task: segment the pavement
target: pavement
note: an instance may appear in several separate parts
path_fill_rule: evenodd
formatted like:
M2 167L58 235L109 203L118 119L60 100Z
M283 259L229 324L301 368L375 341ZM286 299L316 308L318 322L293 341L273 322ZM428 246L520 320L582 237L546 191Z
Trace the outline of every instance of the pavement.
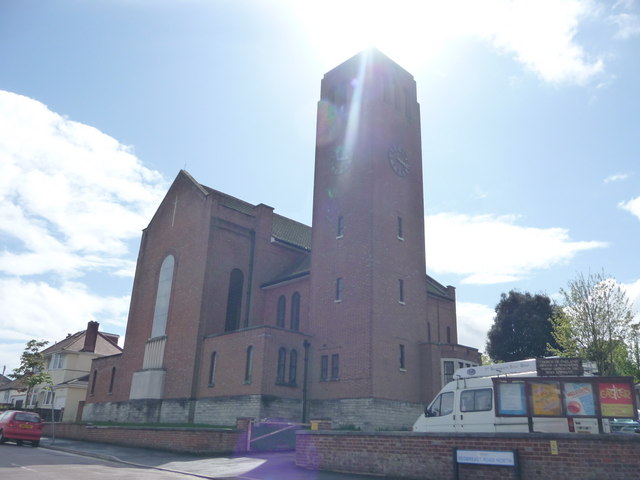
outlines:
M381 477L375 476L308 470L295 466L295 452L273 452L225 456L205 456L115 445L58 438L42 437L39 447L81 455L143 468L149 468L183 474L198 478L213 479L266 480L356 480L381 479Z

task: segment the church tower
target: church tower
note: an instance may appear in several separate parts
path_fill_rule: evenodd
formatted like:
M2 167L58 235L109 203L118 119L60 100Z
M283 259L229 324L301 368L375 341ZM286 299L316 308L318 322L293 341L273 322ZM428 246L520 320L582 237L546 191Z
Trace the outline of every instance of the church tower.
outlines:
M339 406L373 408L382 415L403 413L409 417L416 415L425 399L421 393L421 342L427 341L427 279L426 275L420 113L413 76L376 49L364 51L327 73L322 81L317 122L311 265L311 326L314 339L314 363L320 371L311 373L312 410L319 416Z

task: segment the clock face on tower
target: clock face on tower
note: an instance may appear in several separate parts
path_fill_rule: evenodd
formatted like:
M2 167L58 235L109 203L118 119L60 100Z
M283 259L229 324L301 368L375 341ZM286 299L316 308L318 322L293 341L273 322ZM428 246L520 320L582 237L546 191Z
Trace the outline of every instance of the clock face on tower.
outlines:
M390 165L392 169L398 176L403 177L407 176L409 172L409 166L408 157L405 151L400 147L396 146L392 146L388 152L388 158Z
M333 153L330 160L330 166L332 171L336 174L340 174L346 171L350 165L352 157L351 153L346 149L342 146L338 146Z

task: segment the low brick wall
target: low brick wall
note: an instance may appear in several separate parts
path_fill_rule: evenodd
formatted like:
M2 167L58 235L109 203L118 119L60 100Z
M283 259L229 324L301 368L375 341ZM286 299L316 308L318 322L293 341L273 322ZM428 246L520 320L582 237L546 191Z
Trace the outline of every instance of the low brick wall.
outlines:
M246 451L246 431L236 429L231 430L208 428L136 427L98 426L64 423L55 423L55 437L130 446L196 454L221 454ZM52 436L51 424L46 424L43 432L45 436Z
M454 479L453 448L477 450L518 450L522 480L565 480L569 479L592 480L627 480L640 478L640 435L607 434L601 435L555 434L442 434L403 432L379 432L299 431L296 437L296 465L304 468L377 475L422 480L449 480ZM470 465L459 465L460 479L516 479L514 468ZM554 442L557 446L557 454L551 449Z

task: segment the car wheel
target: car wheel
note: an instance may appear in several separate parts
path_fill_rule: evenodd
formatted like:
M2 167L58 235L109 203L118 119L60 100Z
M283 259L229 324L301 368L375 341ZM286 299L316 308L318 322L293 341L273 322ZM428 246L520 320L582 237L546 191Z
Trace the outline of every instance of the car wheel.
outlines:
M0 443L3 443L7 441L6 437L4 437L3 432L4 431L0 430Z
M31 444L33 448L38 447L40 442L38 441L40 440L35 440L37 441L32 441Z
M18 446L22 446L23 444L23 440L18 440L16 441L17 445Z

